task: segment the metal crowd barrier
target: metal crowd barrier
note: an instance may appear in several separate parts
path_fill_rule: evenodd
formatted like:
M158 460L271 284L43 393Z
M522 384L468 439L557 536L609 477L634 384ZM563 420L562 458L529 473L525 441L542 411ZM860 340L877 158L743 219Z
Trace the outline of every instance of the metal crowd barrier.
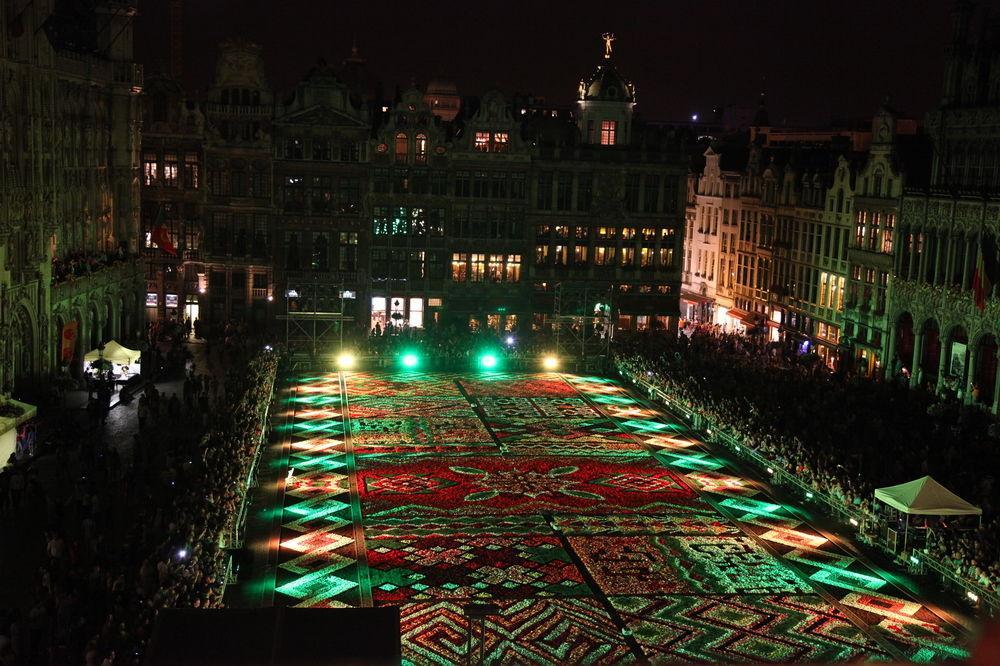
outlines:
M704 433L708 441L721 443L734 454L751 463L770 477L776 484L793 486L805 501L818 505L827 513L852 530L861 540L870 545L876 545L875 540L868 532L868 524L863 512L852 510L847 504L813 488L796 476L785 471L782 465L766 459L729 432L727 427L712 422L680 400L669 396L660 389L620 364L615 362L615 368L621 377L644 392L652 400L660 402L673 411L678 412L688 421L694 430ZM918 559L939 575L946 587L955 588L964 593L967 599L991 616L996 616L1000 611L1000 595L971 580L958 576L937 558L923 550Z
M233 560L236 551L243 547L247 517L251 501L251 490L256 486L259 463L264 451L264 444L267 440L269 432L269 412L272 401L275 382L275 377L272 376L268 391L268 398L261 409L259 420L261 427L261 433L256 443L253 458L243 483L242 499L236 517L224 539L222 547L227 553L226 572L223 587L223 593L226 585L235 582Z

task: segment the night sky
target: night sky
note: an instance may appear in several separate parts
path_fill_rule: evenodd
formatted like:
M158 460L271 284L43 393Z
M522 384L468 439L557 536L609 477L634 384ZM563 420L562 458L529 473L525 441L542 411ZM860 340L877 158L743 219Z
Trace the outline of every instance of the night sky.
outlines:
M594 68L602 51L599 33L613 31L619 69L636 83L639 97L638 111L648 119L675 120L725 104L754 106L762 85L766 86L772 123L823 124L834 118L870 116L887 94L895 108L919 118L939 101L951 3L946 0L846 0L831 3L753 0L606 2L532 2L472 0L463 3L307 0L185 0L184 77L189 89L203 90L210 84L219 41L239 35L262 44L272 86L285 92L321 57L337 65L347 56L353 39L389 95L397 85L422 84L435 77L453 79L462 95L475 95L492 86L507 92L529 92L561 105L572 101L578 79ZM150 71L165 68L168 41L167 0L144 0L136 26L136 56Z

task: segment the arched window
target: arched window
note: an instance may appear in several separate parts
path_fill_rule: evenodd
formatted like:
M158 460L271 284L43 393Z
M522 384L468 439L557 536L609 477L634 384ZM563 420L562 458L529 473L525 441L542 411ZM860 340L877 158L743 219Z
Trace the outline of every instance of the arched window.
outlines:
M408 154L408 138L406 134L400 131L395 138L395 158L397 162L405 162Z
M419 164L425 163L427 158L427 136L422 133L416 135L415 140L415 162ZM397 144L397 154L398 152L398 142Z

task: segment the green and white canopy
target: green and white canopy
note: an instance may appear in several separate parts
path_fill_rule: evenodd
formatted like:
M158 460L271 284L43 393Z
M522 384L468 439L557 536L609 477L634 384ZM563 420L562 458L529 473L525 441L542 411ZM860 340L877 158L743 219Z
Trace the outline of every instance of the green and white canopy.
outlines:
M982 510L966 501L949 490L929 476L926 476L909 482L893 486L875 489L875 498L904 513L914 515L932 515L945 516L968 515L982 515Z

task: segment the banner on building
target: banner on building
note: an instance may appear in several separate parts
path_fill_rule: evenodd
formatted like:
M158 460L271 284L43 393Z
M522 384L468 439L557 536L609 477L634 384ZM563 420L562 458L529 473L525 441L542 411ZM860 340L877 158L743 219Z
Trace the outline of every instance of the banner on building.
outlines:
M62 330L60 352L60 361L68 363L72 361L74 356L78 331L78 323L75 319L64 324Z

